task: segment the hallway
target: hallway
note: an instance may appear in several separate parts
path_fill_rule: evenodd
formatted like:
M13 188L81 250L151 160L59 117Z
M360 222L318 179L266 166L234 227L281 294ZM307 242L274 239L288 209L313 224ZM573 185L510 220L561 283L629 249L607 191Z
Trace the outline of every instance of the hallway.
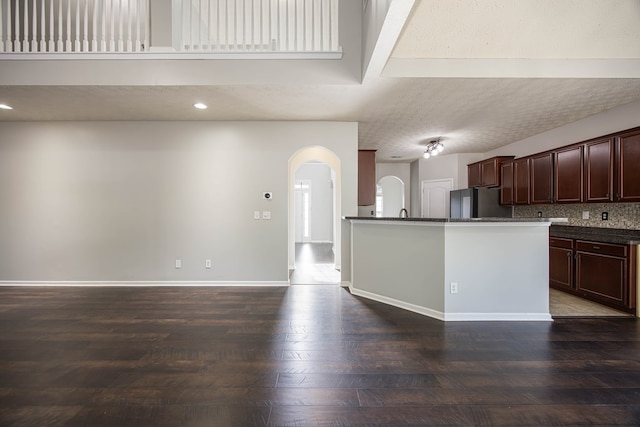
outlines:
M339 284L341 280L340 272L335 269L334 256L331 243L296 243L296 268L292 272L290 276L290 283L293 285L310 285Z

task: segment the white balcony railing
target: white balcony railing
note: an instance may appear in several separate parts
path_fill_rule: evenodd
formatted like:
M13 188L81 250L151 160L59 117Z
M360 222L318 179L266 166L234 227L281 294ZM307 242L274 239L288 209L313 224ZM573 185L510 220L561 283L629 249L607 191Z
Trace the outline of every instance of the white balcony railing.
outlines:
M0 52L26 53L121 52L141 52L147 50L149 45L149 0L0 0Z
M170 54L176 52L201 55L235 53L256 54L282 53L287 54L327 54L331 57L339 57L341 51L338 32L339 16L339 0L75 0L0 0L0 53L32 54L119 53ZM7 54L4 58L17 58Z
M340 52L338 36L339 10L339 0L174 0L174 25L181 25L181 29L174 28L174 49L184 52L238 52L242 53L261 52Z

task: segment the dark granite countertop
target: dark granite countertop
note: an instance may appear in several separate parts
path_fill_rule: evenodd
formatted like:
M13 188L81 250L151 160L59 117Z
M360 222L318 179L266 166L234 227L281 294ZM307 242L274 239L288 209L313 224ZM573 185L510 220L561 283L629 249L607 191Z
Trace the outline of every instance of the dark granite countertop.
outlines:
M559 218L505 218L501 217L491 218L477 218L467 219L445 218L410 218L388 217L345 217L342 219L351 220L380 221L418 222L427 222L450 223L512 223L535 222L554 222L559 221L563 222L567 219Z
M640 230L617 229L613 228L585 227L553 224L550 228L549 233L551 237L556 237L590 241L595 241L604 243L625 244L630 244L635 245L640 244Z

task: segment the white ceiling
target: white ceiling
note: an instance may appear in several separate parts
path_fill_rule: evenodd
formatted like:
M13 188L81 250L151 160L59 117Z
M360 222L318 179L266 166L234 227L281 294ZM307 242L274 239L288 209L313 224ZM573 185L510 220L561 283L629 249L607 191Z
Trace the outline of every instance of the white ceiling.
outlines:
M275 85L157 86L0 86L0 102L10 103L14 108L11 112L0 110L0 120L292 120L355 121L359 122L359 147L365 149L377 149L378 161L413 161L422 154L425 141L441 136L448 153L474 152L482 153L633 101L640 100L640 78L404 78L382 77L368 80L362 84L340 85ZM425 13L433 12L434 1L419 0L392 55L398 57L426 54L416 50L423 35L419 30L424 26ZM209 105L208 110L198 111L190 106L196 101L203 101Z

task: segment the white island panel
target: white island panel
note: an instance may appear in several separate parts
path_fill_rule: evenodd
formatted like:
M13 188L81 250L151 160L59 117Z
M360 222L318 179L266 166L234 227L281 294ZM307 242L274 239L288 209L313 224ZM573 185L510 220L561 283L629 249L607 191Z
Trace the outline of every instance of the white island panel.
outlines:
M445 294L445 320L552 320L549 313L548 256L548 224L536 222L537 223L451 223L446 225L445 252L445 282L448 288ZM457 283L458 292L454 294L449 291L451 282Z
M357 220L351 219L351 293L447 321L484 320L522 320L551 321L548 300L548 221L525 222L512 220L502 221L422 221L418 220L396 221ZM457 283L458 293L451 293L451 282Z

